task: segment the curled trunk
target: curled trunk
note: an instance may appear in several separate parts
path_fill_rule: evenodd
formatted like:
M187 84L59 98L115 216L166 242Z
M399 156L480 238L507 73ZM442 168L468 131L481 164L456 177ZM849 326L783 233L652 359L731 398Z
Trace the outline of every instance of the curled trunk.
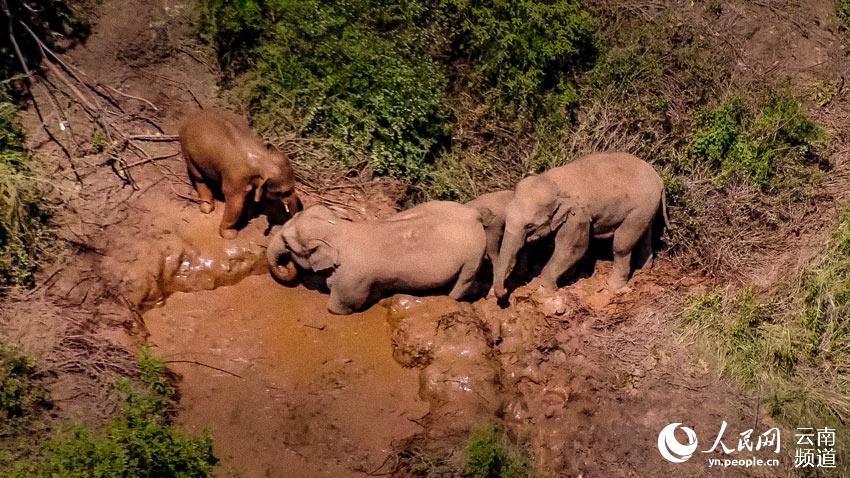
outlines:
M268 263L272 276L278 280L287 283L291 282L295 279L297 272L294 262L291 259L286 245L282 235L279 234L270 240L266 252ZM285 264L281 264L281 259L285 260Z

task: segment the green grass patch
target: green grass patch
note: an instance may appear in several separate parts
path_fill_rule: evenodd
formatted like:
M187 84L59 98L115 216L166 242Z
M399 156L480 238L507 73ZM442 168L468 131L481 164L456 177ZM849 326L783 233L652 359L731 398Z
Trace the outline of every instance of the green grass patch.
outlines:
M211 477L213 468L218 461L213 453L211 437L206 433L201 436L191 436L178 431L169 424L169 408L175 389L165 375L163 363L144 349L139 360L141 383L123 379L116 384L116 388L123 398L121 414L102 427L90 427L79 425L60 426L36 455L5 464L0 459L0 471L13 478L34 477L40 478L65 477L108 478L119 476L176 478Z
M471 432L463 452L463 476L474 478L522 478L534 476L526 454L519 448L512 444L502 429L497 426L487 426Z
M724 374L748 389L758 390L771 414L793 427L800 426L835 427L846 433L850 429L846 425L850 416L850 296L850 206L844 210L829 245L803 269L800 279L781 288L776 294L759 297L749 288L736 293L720 290L690 297L681 317L686 336L693 338L699 354ZM839 446L845 471L850 471L850 444L845 442Z
M743 97L734 97L701 115L701 126L695 133L689 147L689 153L692 160L711 170L722 183L732 178L739 178L765 189L775 186L777 177L786 169L801 164L811 164L816 162L816 150L825 138L824 132L805 115L796 99L785 89L776 89L768 92L754 109Z

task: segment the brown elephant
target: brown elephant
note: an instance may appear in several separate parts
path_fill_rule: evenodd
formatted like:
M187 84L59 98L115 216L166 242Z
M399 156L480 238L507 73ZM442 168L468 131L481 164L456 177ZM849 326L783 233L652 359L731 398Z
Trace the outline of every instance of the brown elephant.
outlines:
M514 265L517 252L526 243L555 233L554 252L542 270L540 278L545 287L554 289L559 278L585 254L591 238L613 238L614 265L609 281L609 287L616 292L625 291L631 271L632 250L638 247L651 266L652 250L653 222L660 212L666 224L666 209L663 181L651 165L630 154L615 152L590 154L564 166L553 168L539 175L527 177L517 184L513 200L506 206L505 229L498 259L494 265L494 291L500 299L506 296L505 279Z
M252 131L244 118L230 112L214 110L202 110L190 114L184 121L179 132L182 153L186 162L190 180L197 191L201 202L200 209L206 215L214 210L213 189L220 187L225 201L225 209L220 226L220 236L229 239L237 236L236 226L243 213L247 195L253 191L253 202L264 200L271 206L281 208L291 215L298 211L300 205L295 189L294 175L287 155L267 144Z
M291 279L290 271L280 263L287 255L302 268L317 271L332 270L326 282L331 293L327 310L336 314L349 314L377 298L386 290L431 290L453 283L449 296L460 300L471 290L485 251L486 239L479 210L452 202L432 200L381 220L354 222L341 218L324 205L312 206L297 214L272 238L267 249L267 255L272 274L284 280Z

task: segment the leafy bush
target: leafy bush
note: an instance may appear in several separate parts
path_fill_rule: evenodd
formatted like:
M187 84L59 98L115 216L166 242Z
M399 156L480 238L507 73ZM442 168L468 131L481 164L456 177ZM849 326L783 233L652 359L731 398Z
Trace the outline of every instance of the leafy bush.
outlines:
M48 404L47 396L44 390L37 382L37 372L32 360L10 345L0 341L0 415L4 424L9 424L9 420L31 414L38 408ZM6 432L5 427L0 424L0 436Z
M765 189L774 185L773 178L783 166L797 164L811 160L817 145L825 134L803 113L798 102L785 90L772 90L762 102L760 111L755 115L742 97L733 97L705 115L702 121L703 126L694 133L689 152L694 160L714 171L722 181L737 176Z
M121 414L104 427L95 429L78 425L54 434L42 450L43 458L29 463L19 462L9 474L15 478L33 477L108 478L117 476L161 478L187 478L212 476L213 467L219 461L213 453L211 437L206 433L200 437L184 435L168 424L166 411L174 389L163 375L162 362L152 357L148 351L143 351L139 364L142 374L142 384L136 384L127 380L120 380L115 386L124 397Z
M595 35L596 22L580 1L572 0L559 0L548 2L532 0L489 0L474 2L467 0L443 0L444 16L458 20L454 48L469 59L480 75L484 87L496 95L500 103L514 110L530 110L533 114L548 100L554 100L556 105L571 107L578 102L578 94L574 84L576 76L580 71L593 63L596 53Z
M36 184L30 177L27 164L28 156L23 145L23 137L16 117L17 109L0 90L0 286L23 285L32 284L36 263L35 259L42 237L46 231L44 226L48 218L46 209L40 204L41 196Z
M447 137L449 118L442 100L447 81L441 67L426 54L424 40L417 38L413 23L422 8L417 2L394 3L372 0L317 2L297 2L282 0L228 2L221 0L204 0L202 4L204 33L217 46L222 63L236 73L245 72L238 80L246 85L242 89L260 126L269 129L282 125L311 138L328 138L336 157L349 166L367 158L377 173L415 179L424 176L434 149Z
M468 440L463 453L463 472L465 476L476 478L519 478L534 476L524 454L511 445L501 428L494 426L488 426L472 432Z

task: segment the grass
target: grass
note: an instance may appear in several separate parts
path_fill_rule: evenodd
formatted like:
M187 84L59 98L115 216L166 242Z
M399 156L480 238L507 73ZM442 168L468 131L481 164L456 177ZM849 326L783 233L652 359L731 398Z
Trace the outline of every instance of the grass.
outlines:
M806 266L797 282L783 287L774 294L758 297L750 288L739 291L720 290L691 297L682 315L683 325L686 335L694 339L701 356L705 357L721 372L746 388L757 390L766 400L769 412L791 427L803 426L834 427L845 433L850 429L845 425L850 417L850 297L850 207L846 207L828 246ZM845 471L850 471L846 458L850 455L850 446L846 442L840 446Z
M43 204L41 193L29 170L29 156L23 145L23 136L17 120L17 108L4 93L0 91L0 291L3 287L32 285L40 251L47 233L46 224L49 217L48 210Z
M499 426L490 425L471 432L463 452L463 475L472 478L522 478L534 476L527 457L524 452L512 445L503 430Z
M836 0L835 4L836 8L836 13L842 27L846 30L850 30L850 1L846 0Z
M34 477L79 477L104 478L120 476L176 478L211 477L213 468L218 461L212 450L212 439L208 434L193 436L177 431L168 421L170 405L175 389L165 375L163 363L144 349L139 359L140 383L124 379L116 383L116 388L123 397L123 405L119 415L103 426L92 427L75 424L62 424L54 431L39 450L29 450L30 456L19 456L7 463L0 459L0 472L13 478Z

